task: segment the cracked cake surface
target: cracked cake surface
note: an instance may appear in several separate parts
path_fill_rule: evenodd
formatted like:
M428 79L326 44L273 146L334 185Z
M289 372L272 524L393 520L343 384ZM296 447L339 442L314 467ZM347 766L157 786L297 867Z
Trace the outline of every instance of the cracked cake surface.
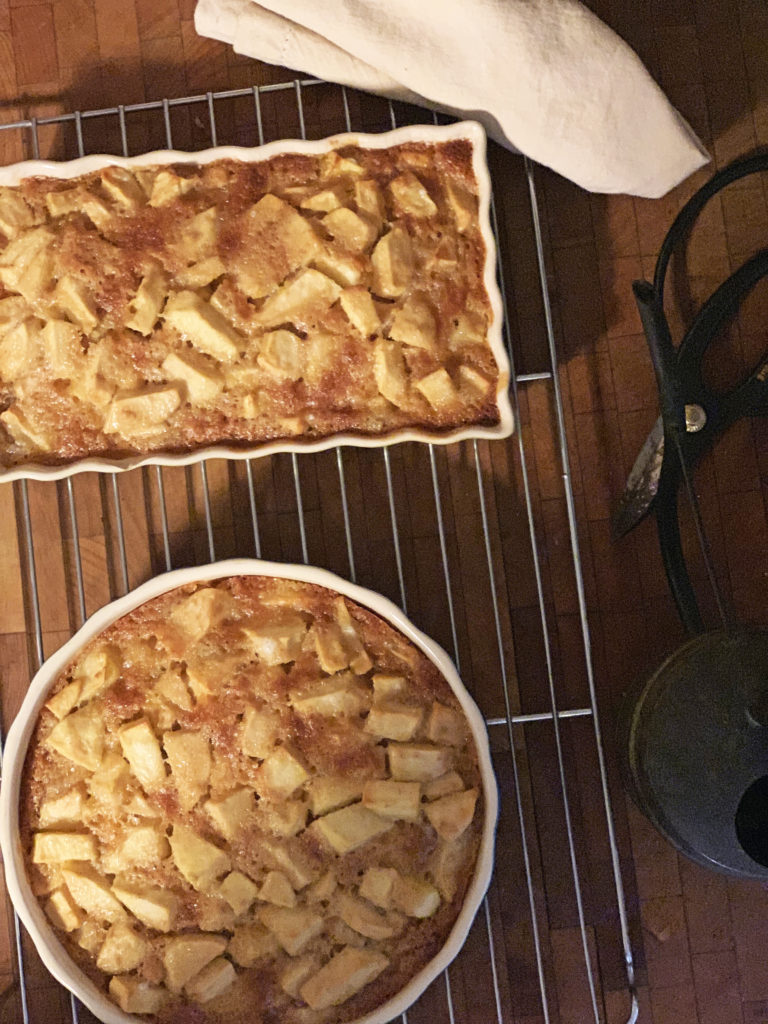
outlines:
M57 679L39 715L26 757L20 808L21 839L30 883L52 926L79 967L123 1010L166 1024L333 1024L358 1018L391 998L438 953L452 929L472 878L483 826L483 793L477 752L465 714L446 678L419 648L374 612L329 589L308 583L264 576L233 576L174 589L139 606L90 640Z

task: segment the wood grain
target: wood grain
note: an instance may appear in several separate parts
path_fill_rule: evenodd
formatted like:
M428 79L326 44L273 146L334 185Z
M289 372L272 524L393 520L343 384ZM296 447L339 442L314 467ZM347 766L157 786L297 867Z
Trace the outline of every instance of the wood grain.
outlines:
M407 444L382 453L352 450L293 459L286 456L205 467L137 471L118 478L79 476L71 484L28 484L29 536L21 486L0 485L0 678L4 727L9 726L36 666L35 620L28 547L34 552L41 642L49 654L96 608L160 571L237 554L296 561L306 558L388 595L454 656L488 718L589 706L589 687L551 380L520 383L518 434L508 443L463 444L433 451ZM618 544L610 536L609 517L640 445L657 415L656 387L629 287L634 278L651 274L661 240L683 201L709 176L709 167L658 201L589 195L545 170L537 171L584 586L613 813L637 974L641 1024L764 1024L768 1019L768 893L758 886L715 876L680 858L621 793L612 726L622 692L683 639L661 567L653 524L647 522ZM625 1024L629 1002L594 728L586 718L490 727L502 802L496 882L448 979L456 1024L541 1024L546 1017L538 979L544 979L549 1020L556 1024L600 1021ZM194 33L194 0L3 0L0 4L0 121L291 80L292 71L262 66ZM768 141L768 15L761 0L594 0L590 5L634 46L713 154L716 167ZM768 429L762 420L735 427L696 474L718 570L739 614L749 621L766 623ZM684 270L672 269L669 316L676 338L699 304L746 257L764 245L768 220L767 182L755 179L730 188L705 212L690 241ZM549 365L527 184L520 160L491 146L509 329L518 374L537 374ZM764 353L768 289L759 287L721 340L709 371L720 383L735 379ZM24 942L31 1020L36 1024L71 1021L70 1004ZM12 918L5 903L0 919L0 1021L22 1020ZM252 97L216 101L218 141L253 145L259 140ZM305 94L304 114L310 138L344 130L341 90L326 85ZM207 107L172 108L172 142L183 149L211 144ZM291 95L267 94L260 105L266 139L296 136L300 128ZM166 128L158 111L125 115L130 152L165 146ZM82 122L84 149L121 152L119 123L114 115ZM409 1024L449 1020L447 980L441 977L408 1016ZM54 124L39 128L40 153L63 159L78 154L73 126ZM389 125L389 109L382 100L348 95L353 124L376 131ZM0 131L0 160L7 164L33 153L29 129ZM688 515L682 524L702 605L711 607ZM428 121L428 113L396 108L402 117ZM532 558L529 511L538 559Z

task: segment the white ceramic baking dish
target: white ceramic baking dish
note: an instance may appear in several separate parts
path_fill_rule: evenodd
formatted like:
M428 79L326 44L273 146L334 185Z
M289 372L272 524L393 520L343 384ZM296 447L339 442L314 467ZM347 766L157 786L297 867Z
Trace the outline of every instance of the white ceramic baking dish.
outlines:
M240 575L279 577L311 583L334 590L376 613L395 627L426 654L444 676L460 702L469 723L478 754L484 797L484 817L482 835L475 871L459 915L442 949L398 994L377 1009L349 1024L385 1024L406 1010L459 953L491 879L498 804L498 794L483 717L445 651L410 622L399 608L381 595L348 582L324 569L247 559L234 559L197 567L183 568L154 578L95 613L68 642L45 662L33 679L20 710L9 731L4 749L2 786L0 790L0 839L8 891L14 906L49 971L105 1024L137 1024L144 1018L123 1012L78 969L57 937L27 881L19 833L18 816L20 786L27 748L40 710L56 678L86 643L132 609L166 592L186 584Z
M478 122L464 121L445 126L425 125L406 126L381 134L346 133L319 140L279 140L257 148L218 147L199 152L156 151L129 158L104 155L89 155L69 162L27 161L0 168L0 186L16 186L26 178L40 176L62 179L74 178L110 166L135 167L177 163L203 164L222 159L257 162L285 153L320 155L337 148L350 145L378 149L411 142L441 143L459 139L471 141L473 170L478 185L480 226L486 249L484 282L492 313L487 336L498 368L497 403L500 419L495 426L472 426L445 432L432 432L420 429L400 429L379 437L368 437L349 432L342 432L316 441L282 440L252 447L217 445L182 453L139 455L119 459L85 458L66 465L48 465L31 463L0 469L0 483L21 478L45 480L58 479L84 471L107 472L127 470L146 465L187 465L211 458L243 459L288 452L312 452L339 446L380 447L396 442L413 441L447 444L474 438L504 438L513 431L513 416L509 396L510 366L502 336L503 307L496 277L496 245L490 226L491 183L486 161L486 134Z

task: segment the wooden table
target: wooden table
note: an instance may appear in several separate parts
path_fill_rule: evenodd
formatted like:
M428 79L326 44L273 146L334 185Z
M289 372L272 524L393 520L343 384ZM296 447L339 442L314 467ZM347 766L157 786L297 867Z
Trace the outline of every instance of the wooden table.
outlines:
M536 171L571 474L563 481L527 180L521 159L491 151L507 288L509 332L518 376L520 434L508 441L430 450L408 444L377 453L354 451L230 464L215 460L198 470L135 471L117 478L81 475L71 484L0 485L0 674L5 728L18 708L40 652L53 652L95 608L163 569L238 554L321 564L404 603L414 621L451 650L488 720L503 799L496 881L459 962L408 1014L408 1023L450 1020L449 999L457 1024L541 1024L541 976L552 1023L627 1022L630 1002L584 651L581 612L569 536L567 486L573 491L595 682L642 1024L759 1024L768 1020L768 893L761 887L705 872L674 853L626 799L618 780L612 723L621 692L683 639L661 568L653 524L647 521L621 542L611 540L609 516L640 444L658 413L655 384L630 289L631 280L651 273L660 240L683 201L710 174L707 169L659 201L589 195L546 171ZM0 94L2 123L198 94L196 103L39 125L39 152L63 159L85 151L135 152L167 145L200 148L211 144L211 104L219 142L258 142L254 94L209 101L205 93L292 81L293 73L256 64L194 34L192 0L1 0L0 5ZM721 165L768 141L768 10L760 0L593 0L591 6L632 44ZM757 420L736 426L696 473L710 538L724 587L742 619L766 623L768 430ZM708 209L687 250L688 290L672 288L676 326L750 253L764 245L768 227L765 181L750 180L733 187ZM765 350L768 288L760 286L744 306L710 370L719 382L735 378ZM36 1024L73 1020L69 1002L23 945L29 1018ZM0 1024L23 1020L10 906L4 903L0 937ZM314 137L345 129L345 107L338 88L318 85L300 92L306 129ZM295 137L301 129L294 88L257 95L266 137ZM355 127L387 128L391 109L381 101L348 96L348 110ZM33 130L0 131L0 159L8 162L33 155ZM684 524L700 597L714 623L711 600L687 519ZM557 709L579 711L553 728L549 673ZM35 558L39 620L31 591L30 548ZM531 553L529 513L534 527L539 576ZM564 778L572 839L569 847L562 788ZM397 119L430 116L397 107Z

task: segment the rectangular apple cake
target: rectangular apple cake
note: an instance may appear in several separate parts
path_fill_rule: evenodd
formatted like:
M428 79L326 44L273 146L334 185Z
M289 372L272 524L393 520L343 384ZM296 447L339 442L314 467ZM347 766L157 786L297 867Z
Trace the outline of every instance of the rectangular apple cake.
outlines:
M77 964L124 1010L166 1024L334 1024L360 1017L393 996L440 951L455 921L472 877L483 826L483 796L477 750L460 703L436 666L406 637L372 612L321 586L266 577L238 576L172 590L124 616L86 645L57 681L39 717L27 754L21 798L21 838L30 882L51 923Z
M30 177L0 189L0 465L65 464L91 457L116 460L156 453L185 453L219 445L252 449L280 441L302 446L335 436L386 438L414 430L436 440L460 429L498 427L508 380L500 333L487 289L488 228L480 209L471 138L406 143L380 148L349 144L326 152L287 151L265 158L106 166L74 178Z

